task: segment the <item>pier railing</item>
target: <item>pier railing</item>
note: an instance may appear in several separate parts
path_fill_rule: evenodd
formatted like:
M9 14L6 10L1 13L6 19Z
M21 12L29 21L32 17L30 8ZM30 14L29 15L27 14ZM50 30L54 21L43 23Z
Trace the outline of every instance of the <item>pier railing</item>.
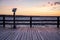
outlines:
M0 15L0 25L3 25L3 27L5 27L5 25L9 24L8 25L30 25L30 27L32 27L32 25L57 25L57 28L59 28L59 25L60 25L60 19L59 18L60 18L60 16L19 16L17 15L15 16L15 20L13 19L14 18L13 15ZM38 18L38 17L44 18L44 17L49 18L51 17L54 18L55 17L56 19L54 19L52 20L52 19L43 19L43 20L39 20L39 19L33 19L33 17L37 17ZM25 19L19 19L19 17L22 18L24 17ZM52 22L56 22L56 23L51 23L50 21L52 21ZM6 19L7 17L8 19ZM35 24L34 22L36 22ZM44 24L43 22L45 22ZM50 22L49 24L48 22ZM25 17L28 17L28 18ZM15 24L14 21L15 21ZM28 19L28 18L30 18ZM9 22L11 22L9 23ZM41 22L39 23L39 22ZM17 18L16 17L17 17ZM12 19L11 19L12 18ZM20 22L20 23L19 22ZM38 23L37 23L38 22Z

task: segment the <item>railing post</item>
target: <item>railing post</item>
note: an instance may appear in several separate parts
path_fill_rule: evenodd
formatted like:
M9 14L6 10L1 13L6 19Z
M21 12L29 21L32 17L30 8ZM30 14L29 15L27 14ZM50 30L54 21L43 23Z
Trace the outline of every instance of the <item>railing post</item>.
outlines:
M14 15L14 27L12 28L16 28L15 23L15 11L13 17Z
M30 28L32 28L32 16L30 16Z
M5 16L3 14L3 26L5 29Z
M59 28L59 17L57 17L57 28Z

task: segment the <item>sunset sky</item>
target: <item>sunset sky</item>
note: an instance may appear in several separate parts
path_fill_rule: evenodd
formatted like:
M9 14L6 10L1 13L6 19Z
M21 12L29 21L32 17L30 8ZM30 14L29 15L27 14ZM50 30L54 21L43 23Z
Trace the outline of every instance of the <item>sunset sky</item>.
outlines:
M12 9L15 8L17 8L16 15L29 15L36 16L34 15L39 16L60 16L60 0L0 0L0 16L1 14L6 15L13 15Z

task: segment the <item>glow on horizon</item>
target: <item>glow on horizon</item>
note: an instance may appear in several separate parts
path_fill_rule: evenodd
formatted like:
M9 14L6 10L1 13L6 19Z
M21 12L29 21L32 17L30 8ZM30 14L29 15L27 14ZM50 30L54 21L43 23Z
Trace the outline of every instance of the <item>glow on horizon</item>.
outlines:
M34 0L33 1L34 3L33 3L33 5L31 4L31 2L29 4L27 4L26 3L23 6L21 2L20 5L18 3L15 3L14 5L13 4L9 4L9 5L6 3L6 4L2 3L0 4L0 16L2 13L3 15L13 15L12 8L17 8L17 12L16 12L16 15L31 15L31 16L60 16L60 5L54 5L52 6L50 4L46 4L47 1L44 2L44 1L42 1L40 0L40 2L43 2L43 3L40 4L35 2L34 2ZM18 2L17 0L15 0L15 2L17 1ZM27 2L27 0L25 2L27 2L28 3L29 1ZM2 2L4 2L4 0ZM35 3L37 4L35 5ZM15 5L15 4L17 4ZM21 1L21 0L20 0ZM36 0L35 1L36 1ZM24 1L23 1L24 2ZM37 1L38 2L38 1ZM53 1L54 2L54 1ZM45 3L45 4L44 3ZM30 4L30 5L29 5ZM43 4L44 4L44 5Z

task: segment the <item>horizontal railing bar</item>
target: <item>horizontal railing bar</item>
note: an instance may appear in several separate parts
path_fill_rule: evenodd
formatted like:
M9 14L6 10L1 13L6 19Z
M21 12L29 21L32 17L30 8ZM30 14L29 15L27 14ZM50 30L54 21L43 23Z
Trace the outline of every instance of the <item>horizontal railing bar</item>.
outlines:
M36 23L32 23L32 25L53 25L57 25L57 23L52 24L50 23L46 24L48 23L44 24L40 23L42 24L39 23L38 24ZM21 24L18 23L14 25L29 25L31 24L29 23L19 23ZM9 23L9 25L13 25L14 24ZM7 22L5 25L8 24ZM0 25L2 25L1 23Z
M37 24L56 24L54 23L34 23ZM19 23L14 23L17 24L21 24ZM13 24L12 22L11 24ZM34 24L33 22L32 24ZM5 22L5 24L6 24L6 23ZM8 24L8 23L7 22L7 24ZM10 24L10 23L9 22L9 24ZM22 22L22 24L23 24L23 23Z
M56 20L31 20L34 21L58 21ZM14 20L17 21L31 21L29 20ZM1 21L15 21L13 20L0 20ZM59 21L60 21L60 20L59 19Z
M3 23L0 23L0 25L3 25Z
M29 20L14 20L17 21L31 21ZM15 21L13 20L4 20L7 21Z
M32 25L57 25L57 23L32 23Z
M32 25L57 25L57 23L32 23ZM27 24L27 25L31 23L14 23L19 25L23 24ZM12 23L4 23L7 24L14 24ZM2 24L1 22L0 24ZM59 23L59 25L60 25L60 24Z
M23 24L27 25L30 25L30 23L16 23L14 24L17 25L25 25ZM11 25L15 23L4 23L6 24L4 25L8 24Z
M31 20L34 21L58 21L56 20Z
M42 23L42 24L46 24L46 22L45 23ZM9 23L9 22L5 22L5 23ZM21 22L21 23L25 23L25 22ZM0 24L3 24L3 22L1 23ZM18 22L17 22L18 23ZM27 22L28 23L28 22ZM37 23L38 24L38 23ZM41 23L40 24L41 24ZM49 23L48 23L49 24ZM51 24L52 24L52 23ZM54 23L53 23L54 24ZM60 24L60 23L59 24Z

